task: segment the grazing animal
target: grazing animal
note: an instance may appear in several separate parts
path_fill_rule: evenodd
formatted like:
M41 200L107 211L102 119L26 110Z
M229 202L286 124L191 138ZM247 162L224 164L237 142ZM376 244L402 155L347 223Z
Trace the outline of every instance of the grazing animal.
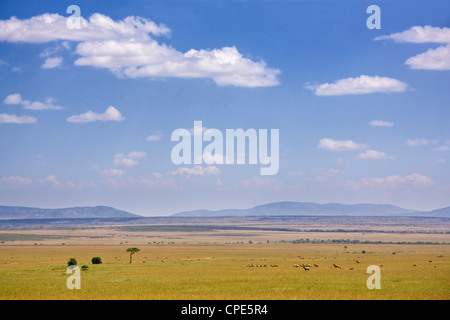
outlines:
M354 270L353 266L352 268L349 268L349 270Z
M294 264L293 267L298 268L299 266L300 265Z
M314 265L315 267L319 267L319 265L315 264Z
M360 261L358 260L356 260L356 263L360 263Z
M413 267L416 267L417 265L418 264L414 264Z
M305 271L305 272L310 270L310 267L308 267L304 265L302 266Z
M273 267L278 267L278 265L276 264L274 264L269 266Z
M339 265L333 264L334 268L338 268L342 270L342 269Z

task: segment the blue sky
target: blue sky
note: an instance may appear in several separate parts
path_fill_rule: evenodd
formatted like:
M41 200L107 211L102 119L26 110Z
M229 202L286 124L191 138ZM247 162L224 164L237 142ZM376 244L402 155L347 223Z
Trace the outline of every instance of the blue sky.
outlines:
M217 1L193 1L129 1L125 7L120 1L0 1L0 204L51 208L74 206L106 205L144 215L167 215L181 210L243 208L273 201L301 201L355 203L390 203L408 208L427 210L450 205L450 110L450 4L443 1ZM169 139L176 128L192 129L195 120L201 120L206 128L229 129L280 129L280 167L276 176L259 175L260 165L173 165L170 155L175 143ZM78 5L84 22L80 31L67 28L67 6ZM381 29L368 29L366 8L375 3L381 8Z

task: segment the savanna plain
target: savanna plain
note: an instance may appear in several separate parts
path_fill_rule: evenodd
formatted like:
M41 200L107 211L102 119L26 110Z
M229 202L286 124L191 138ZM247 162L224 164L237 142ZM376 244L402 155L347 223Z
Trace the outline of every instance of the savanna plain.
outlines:
M148 220L138 223L91 225L60 225L5 227L0 230L0 300L67 299L163 299L167 300L180 299L192 300L213 299L276 300L317 299L427 299L450 300L450 241L448 220L424 220L420 224L388 219L358 220L283 219L229 218L195 220L186 218L186 220ZM68 290L66 283L68 278L67 262L74 257L81 268L81 289ZM381 289L369 290L366 284L368 277L367 268L372 265L379 266L381 271ZM126 250L132 247L139 248L130 261L130 253ZM92 257L101 257L102 264L91 264Z

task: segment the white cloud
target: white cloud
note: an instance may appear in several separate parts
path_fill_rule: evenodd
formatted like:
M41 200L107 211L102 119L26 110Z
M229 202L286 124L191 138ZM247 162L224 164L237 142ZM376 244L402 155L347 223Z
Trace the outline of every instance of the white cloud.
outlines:
M162 137L162 134L155 134L157 135L153 135L147 136L145 140L148 141L160 141Z
M6 104L11 104L15 105L20 104L24 106L24 109L35 110L46 110L50 109L57 110L62 109L62 107L54 104L56 101L55 99L50 97L46 98L45 102L35 101L23 100L22 96L18 93L14 94L8 95L4 100L5 105Z
M55 175L50 175L45 178L40 180L41 182L55 186L60 187L71 187L69 188L77 187L73 182L69 181L65 181L63 182L59 181Z
M215 166L211 166L203 167L199 165L196 165L191 168L183 167L178 168L176 171L172 171L168 173L173 175L188 176L186 177L197 176L220 175L220 170L216 167Z
M357 143L353 141L349 140L335 140L327 138L323 138L325 139L320 139L318 146L319 149L327 150L332 151L347 151L365 149L367 146L363 144Z
M43 180L45 181L55 185L60 186L61 184L61 182L57 180L56 176L52 175L51 175L47 177Z
M47 58L44 63L41 67L45 69L48 69L60 67L62 64L63 58L61 57L50 57L52 58Z
M422 43L450 43L450 28L443 28L428 26L414 26L408 30L401 32L377 37L375 40L393 40L399 42Z
M450 140L448 141L447 141L441 146L434 149L432 150L439 152L449 151L450 149Z
M5 104L9 104L16 105L21 103L22 102L22 98L20 94L18 93L14 94L12 94L7 96L4 100L4 101Z
M343 170L339 169L331 169L331 168L327 170L326 175L330 177L339 176L337 175L341 175L345 172Z
M125 175L126 173L125 171L118 169L106 169L102 171L102 175L110 177L121 177Z
M409 65L413 69L438 70L450 70L450 28L443 28L428 26L415 26L410 29L405 31L375 38L375 40L393 40L397 42L422 43L439 43L444 45L437 48L432 48L425 52L410 58L406 60L405 64Z
M22 101L22 105L24 105L24 109L35 110L47 110L51 109L56 110L62 109L62 107L54 104L55 100L54 98L48 98L44 101L46 102L33 101L33 102L26 100Z
M67 119L68 122L79 123L84 123L98 121L123 121L125 118L121 115L120 111L113 107L114 106L109 106L104 113L99 114L94 112L90 110L88 112L78 115L74 115L68 118Z
M17 116L13 114L6 114L2 113L1 115L0 113L0 123L5 123L20 124L24 124L33 123L37 122L37 119L33 117L29 116Z
M54 55L64 50L68 50L70 49L70 45L68 41L65 41L61 43L56 43L56 44L43 50L40 55L40 57L42 57L46 58Z
M408 146L421 146L433 144L437 144L438 142L438 140L430 140L423 138L421 139L409 139L404 143Z
M361 76L354 78L347 78L338 80L333 83L326 83L315 85L307 85L306 88L314 92L315 95L320 96L347 95L353 95L366 94L380 92L402 92L407 91L408 85L396 79L385 77L361 75Z
M110 17L97 13L93 14L88 20L80 16L81 25L81 29L68 29L66 23L67 17L56 14L45 13L41 15L22 20L12 16L9 20L0 20L0 41L35 43L43 43L57 40L80 41L114 39L118 38L131 39L149 39L148 33L158 36L163 34L167 35L171 32L167 27L161 24L159 25L149 20L138 17L131 16L119 21L113 21Z
M450 150L450 146L446 145L445 145L438 147L432 150L440 152L448 151Z
M115 165L120 166L130 167L137 166L139 163L138 159L139 160L145 157L147 153L143 152L134 151L127 154L120 153L115 155L113 160Z
M364 177L360 179L357 183L350 183L357 187L371 187L392 188L396 188L402 185L407 185L423 187L430 186L434 184L433 180L421 174L414 173L404 176L399 176L395 175L382 178L370 177Z
M386 154L386 153L378 151L372 150L368 150L363 153L358 154L357 159L372 159L379 160L386 159L388 158Z
M389 122L381 120L372 120L369 124L370 126L381 127L389 127L394 126L394 124L393 122Z
M444 165L448 162L444 159L442 157L440 160L439 158L436 162L440 164Z
M244 188L260 190L260 189L281 190L286 187L286 185L280 181L276 179L269 177L254 176L250 178L242 180L241 184Z
M450 45L442 46L435 49L430 49L423 53L407 59L405 64L409 65L412 69L437 70L450 70Z
M264 61L254 61L243 56L234 46L217 49L199 50L191 49L184 53L164 44L160 44L150 36L170 35L170 29L163 25L158 25L150 20L138 17L128 17L122 20L114 21L109 17L98 13L92 15L88 20L81 18L81 29L70 30L66 26L66 18L57 14L45 14L22 20L14 17L7 20L0 20L0 41L41 43L59 40L81 42L76 46L76 51L81 57L75 61L75 65L105 68L109 70L119 77L135 78L148 77L211 78L219 85L223 86L228 85L248 87L257 87L274 86L280 84L276 76L281 72L277 69L269 68Z
M1 184L6 183L12 185L29 185L33 182L32 181L30 178L26 178L18 176L9 176L11 177L7 177L0 179Z

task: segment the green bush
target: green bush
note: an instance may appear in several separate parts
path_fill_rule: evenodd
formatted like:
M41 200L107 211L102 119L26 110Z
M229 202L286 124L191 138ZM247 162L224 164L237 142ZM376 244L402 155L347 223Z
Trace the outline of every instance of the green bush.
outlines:
M89 267L86 265L84 265L80 268L83 270L87 270Z
M100 257L93 257L91 261L93 265L94 264L102 264L102 261Z
M68 266L75 265L77 265L77 260L74 258L70 258L68 262L67 263Z

